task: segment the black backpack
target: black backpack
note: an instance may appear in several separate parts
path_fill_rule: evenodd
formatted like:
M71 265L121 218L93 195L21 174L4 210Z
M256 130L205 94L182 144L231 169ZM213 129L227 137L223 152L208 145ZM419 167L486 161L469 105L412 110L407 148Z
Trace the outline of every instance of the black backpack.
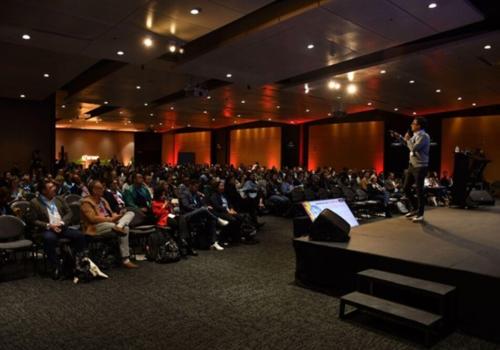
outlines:
M169 236L165 233L161 232L153 232L148 238L146 246L146 257L149 261L153 261L159 263L167 263L176 262L180 260L180 251L178 246L176 242Z

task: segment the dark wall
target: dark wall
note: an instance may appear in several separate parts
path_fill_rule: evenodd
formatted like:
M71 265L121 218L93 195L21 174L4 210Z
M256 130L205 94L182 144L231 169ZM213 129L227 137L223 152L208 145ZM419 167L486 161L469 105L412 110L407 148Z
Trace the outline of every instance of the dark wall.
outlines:
M281 143L282 141L281 150L281 167L291 167L298 166L300 162L299 158L301 145L300 142L300 126L292 125L282 125Z
M134 133L134 158L135 164L141 165L154 164L160 164L162 161L162 134L159 133L149 132Z
M39 150L43 164L47 169L51 170L54 162L55 146L55 98L52 96L44 101L34 101L11 99L0 99L0 170L4 171L16 166L23 170L28 170L30 165L33 150Z
M211 162L215 164L225 165L229 163L229 134L230 130L226 128L218 129L212 131L212 136L211 141L212 139L211 150Z

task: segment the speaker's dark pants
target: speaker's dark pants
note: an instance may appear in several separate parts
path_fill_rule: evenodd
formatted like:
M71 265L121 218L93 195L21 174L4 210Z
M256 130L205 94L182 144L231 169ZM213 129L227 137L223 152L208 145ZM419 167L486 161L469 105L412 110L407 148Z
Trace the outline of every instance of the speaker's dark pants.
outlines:
M424 181L428 171L428 167L414 167L410 165L407 171L404 184L404 191L412 206L412 210L417 211L417 216L422 216L424 213L425 202ZM416 199L413 195L411 190L414 183L416 187Z
M64 228L60 233L56 233L50 230L42 231L43 241L43 247L48 259L49 263L53 266L57 266L57 258L56 249L58 242L60 238L65 238L70 240L72 248L77 252L83 252L86 247L86 242L85 235L81 232L77 230L69 228Z

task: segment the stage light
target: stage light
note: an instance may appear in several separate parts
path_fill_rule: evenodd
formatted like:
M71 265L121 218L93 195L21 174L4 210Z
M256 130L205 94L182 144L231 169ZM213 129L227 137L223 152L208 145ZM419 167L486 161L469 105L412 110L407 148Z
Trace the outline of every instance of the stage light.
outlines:
M276 108L279 109L281 108L280 105L277 105Z
M412 115L417 115L417 113L415 112L413 112Z
M170 110L174 110L174 106L172 106L171 105Z
M245 100L241 100L241 103L244 104L247 102Z
M208 111L206 110L203 111L204 114L208 114Z
M148 106L148 103L146 102L145 101L144 106Z
M394 108L394 111L398 111L399 110L396 106L396 108Z
M197 15L201 13L201 8L193 8L190 10L190 14L195 15Z
M151 47L153 44L153 40L149 37L147 37L143 39L143 42L144 46L149 47Z
M210 95L206 97L207 99L211 99L211 96Z
M269 118L268 117L268 121L271 121L273 119Z
M180 47L182 48L179 48L179 53L182 54L184 53L184 48Z
M23 34L22 37L23 40L30 40L31 39L30 35L26 34Z
M349 84L347 87L347 93L350 94L355 94L357 91L357 86L354 84Z
M212 121L215 121L215 118L212 118Z
M328 83L328 88L331 89L339 90L341 88L341 84L333 80L330 80Z
M307 83L305 84L304 85L304 89L306 94L308 94L310 90L308 83Z
M310 109L306 109L305 112L308 113L310 112Z
M152 117L155 115L152 113L148 114Z
M64 103L62 106L61 104L61 108L64 108L62 109L66 108L66 106Z

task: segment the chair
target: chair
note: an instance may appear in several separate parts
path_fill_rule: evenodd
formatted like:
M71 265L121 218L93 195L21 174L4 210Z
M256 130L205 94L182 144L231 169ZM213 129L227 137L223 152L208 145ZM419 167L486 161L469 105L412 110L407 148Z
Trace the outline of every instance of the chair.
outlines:
M24 239L24 232L26 224L22 220L17 217L9 215L0 216L0 256L8 257L9 254L13 254L15 259L17 252L23 252L23 260L26 261L26 251L31 251L34 258L33 251L33 242L30 240ZM0 259L0 267L2 262Z
M68 205L72 213L71 221L69 224L70 228L76 229L80 229L81 223L81 219L80 215L81 215L80 207L80 203L78 202L74 202Z
M150 225L144 224L147 218L146 216L140 209L136 208L127 207L126 210L134 212L135 215L132 221L129 225L129 238L132 258L136 256L136 246L142 247L145 251L145 248L149 235L157 231L155 225Z
M82 199L82 197L76 194L70 194L64 197L65 202L69 205L75 203L79 203Z

